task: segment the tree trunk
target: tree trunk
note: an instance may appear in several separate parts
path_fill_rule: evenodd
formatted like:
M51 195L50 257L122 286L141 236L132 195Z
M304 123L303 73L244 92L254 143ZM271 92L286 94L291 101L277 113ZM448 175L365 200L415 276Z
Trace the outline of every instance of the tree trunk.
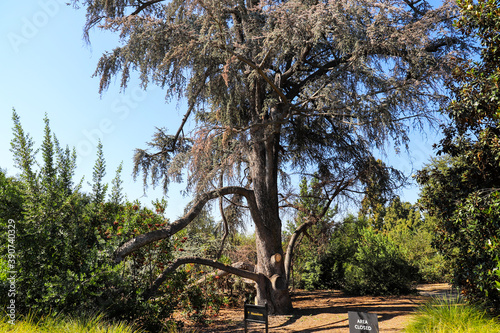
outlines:
M257 129L253 136L257 139L250 152L250 171L257 210L251 213L255 224L257 260L256 272L262 277L257 284L257 292L256 303L262 305L267 302L271 314L289 314L293 309L285 272L281 239L282 224L279 216L278 195L278 162L279 132L269 133L269 129Z

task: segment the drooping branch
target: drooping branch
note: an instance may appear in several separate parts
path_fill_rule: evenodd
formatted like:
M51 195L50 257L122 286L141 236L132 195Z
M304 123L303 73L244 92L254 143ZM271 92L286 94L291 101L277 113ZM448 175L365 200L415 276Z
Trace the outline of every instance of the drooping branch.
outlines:
M213 267L226 272L257 282L262 278L261 275L247 270L231 266L226 265L217 261L209 259L197 257L186 257L177 259L164 270L154 282L150 288L142 294L144 300L147 300L153 296L154 296L157 291L161 285L167 278L170 273L176 270L179 266L190 263L203 265Z
M163 228L143 234L129 240L119 247L115 253L115 263L119 263L128 255L140 248L155 241L167 238L173 235L184 228L198 216L207 202L222 196L230 194L237 194L245 197L251 209L256 206L253 191L241 187L233 186L228 187L225 187L201 194L197 196L190 210L184 216Z
M297 241L301 234L314 224L314 221L311 221L304 223L297 228L292 235L288 244L285 256L285 260L284 262L286 281L289 281L290 275L291 263L293 256L293 250Z

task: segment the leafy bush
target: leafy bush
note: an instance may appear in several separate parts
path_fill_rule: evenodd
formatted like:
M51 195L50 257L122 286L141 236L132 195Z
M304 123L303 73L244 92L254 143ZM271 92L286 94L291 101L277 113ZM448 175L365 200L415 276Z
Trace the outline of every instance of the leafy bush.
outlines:
M493 272L497 270L497 261L500 248L500 198L500 191L485 194L480 192L471 193L463 204L458 205L453 218L454 223L453 227L461 231L450 235L447 241L456 245L457 251L454 261L456 267L453 282L461 287L470 301L485 303L500 310L500 293L495 284L496 278Z
M345 267L350 263L356 252L357 248L357 242L362 232L367 226L367 220L362 218L358 219L350 214L340 225L336 227L329 242L327 251L320 259L320 263L322 270L320 279L323 287L334 289L343 289L345 285Z
M351 215L344 219L343 223L336 228L332 236L327 253L321 257L319 268L321 266L320 283L324 288L338 288L352 294L363 295L369 294L374 295L381 295L402 294L411 292L418 279L418 269L408 262L397 244L390 239L386 234L377 231L368 225L369 221L364 218L357 218Z
M373 229L368 228L363 230L357 243L357 248L352 260L346 263L344 281L344 289L351 294L362 295L368 294L373 295L392 295L403 294L411 292L415 283L415 277L417 273L417 269L406 261L403 255L397 246L386 236L380 233L376 233Z
M384 212L382 232L388 235L391 240L398 245L407 261L411 263L418 268L420 282L426 283L441 282L449 282L451 278L451 270L444 257L436 248L433 244L435 237L435 231L438 221L434 218L427 215L422 215L418 208L408 202L401 202L397 196L391 202Z
M173 295L167 291L157 299L145 301L142 295L171 261L184 251L187 237L175 237L171 240L158 241L135 252L118 265L112 263L113 253L123 242L136 235L161 228L168 222L161 214L165 209L166 201L154 201L156 213L147 208L141 208L139 202L123 203L120 186L121 165L113 182L110 200L106 201L107 185L102 182L105 174L105 163L100 143L92 177L90 194L82 193L81 184L74 184L72 179L76 165L76 154L68 148L62 149L49 127L49 121L45 117L45 135L41 148L43 161L37 164L33 140L23 130L18 116L14 111L14 138L11 143L15 161L22 174L16 179L8 178L0 171L1 192L6 195L6 202L16 208L11 212L0 204L0 235L6 242L9 230L15 225L15 263L9 270L16 271L16 311L20 315L33 311L41 316L56 313L77 315L99 310L112 318L139 323L142 327L155 332L165 328L175 308L180 302L179 296L186 295L187 273L182 271L171 274L165 283L175 288ZM0 302L5 306L9 303L7 290L9 283L5 274L6 266L4 259L0 263ZM0 250L1 258L6 258L7 248L3 246Z

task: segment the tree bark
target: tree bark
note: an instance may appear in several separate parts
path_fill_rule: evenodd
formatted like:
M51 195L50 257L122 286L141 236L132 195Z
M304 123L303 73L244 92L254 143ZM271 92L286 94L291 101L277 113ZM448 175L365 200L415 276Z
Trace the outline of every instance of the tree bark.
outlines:
M176 260L165 269L159 277L155 280L150 288L146 291L142 295L145 300L147 300L155 295L158 289L161 285L167 278L169 274L178 268L179 266L190 263L194 263L213 267L226 272L229 274L234 274L250 280L254 281L258 283L263 278L258 274L245 269L249 267L249 266L245 264L242 265L239 263L229 266L216 261L204 258L194 257L184 257Z
M275 260L278 254L283 259L283 253L281 241L282 224L279 215L278 188L278 170L279 128L260 128L254 129L252 137L256 141L249 152L250 170L256 206L256 210L251 211L255 225L257 260L256 273L261 274L261 278L257 283L257 290L256 303L262 305L267 302L271 314L289 314L293 308L287 284L283 260Z

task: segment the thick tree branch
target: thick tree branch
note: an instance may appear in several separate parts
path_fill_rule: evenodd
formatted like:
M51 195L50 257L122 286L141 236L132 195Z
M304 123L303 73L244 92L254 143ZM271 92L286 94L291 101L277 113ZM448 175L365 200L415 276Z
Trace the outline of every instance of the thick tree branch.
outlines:
M255 200L253 191L241 187L231 186L218 189L198 195L188 213L181 218L161 229L149 232L138 236L129 240L119 247L115 253L115 263L119 263L128 255L140 248L155 241L167 238L173 235L187 226L193 219L197 217L207 202L218 197L230 194L238 194L244 196L249 204L250 208L255 207Z
M221 240L221 243L216 259L219 260L221 256L224 249L225 241L229 233L228 222L224 211L223 202L224 197L222 196L220 197L219 198L219 208L220 212L223 222L224 232L223 236ZM223 176L221 173L219 181L219 187L222 188L223 186Z
M286 80L294 74L299 66L304 62L307 56L312 48L312 45L308 42L305 47L303 49L299 57L296 62L287 69L283 74L281 79L284 81Z
M436 52L442 47L444 46L448 46L456 44L463 43L459 38L453 37L445 37L434 41L425 46L424 50L431 53Z
M264 72L261 67L256 64L252 61L230 50L227 50L227 48L223 48L225 49L233 55L239 60L250 66L251 68L255 69L258 73L271 87L278 95L283 103L288 104L288 100L287 98L281 89L277 87L274 83Z
M315 79L325 74L329 71L343 64L347 63L352 56L352 54L347 54L342 57L333 60L326 63L308 76L298 83L292 86L290 90L286 93L288 100L293 100L299 93L304 86Z
M215 272L207 274L194 283L194 285L197 285L206 281L208 277L213 277L217 276L219 277L223 277L227 276L231 274L230 272L223 270L219 269ZM255 266L249 263L243 262L240 261L233 264L231 264L231 267L244 270L246 271L253 272L255 271Z
M156 3L164 1L165 0L153 0L149 1L145 1L147 2L139 1L138 1L140 5L137 8L131 15L133 16L138 14L145 9L150 6L155 4Z
M235 267L226 265L217 261L209 259L197 257L185 257L177 259L165 269L155 281L149 289L143 293L144 300L147 300L153 296L154 296L157 291L163 282L167 279L168 275L182 265L190 263L199 264L216 268L223 271L257 282L262 278L259 274Z

